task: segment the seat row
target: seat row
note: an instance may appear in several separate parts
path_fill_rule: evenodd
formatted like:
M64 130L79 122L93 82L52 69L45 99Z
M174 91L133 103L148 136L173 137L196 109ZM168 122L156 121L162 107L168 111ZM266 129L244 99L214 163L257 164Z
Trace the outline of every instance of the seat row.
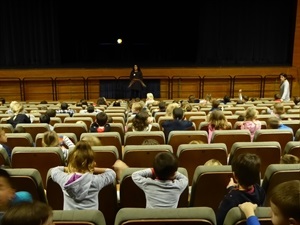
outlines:
M210 207L211 212L216 212L219 204L223 198L227 191L226 187L232 174L230 165L224 166L198 166L194 173L190 196L188 186L180 198L178 208ZM131 173L143 168L128 168L123 171L119 186L120 197L118 200L116 184L108 185L99 192L99 209L103 214L107 224L113 224L116 218L118 211L127 208L145 208L146 202L143 191L135 185L131 178ZM60 186L51 179L50 172L51 168L47 174L47 179L46 186L44 187L41 176L38 170L29 168L27 169L7 169L12 178L17 190L22 190L30 192L35 200L39 200L48 204L55 210L62 210L63 204L63 194ZM267 169L261 185L264 189L266 193L266 199L263 207L269 207L269 200L272 189L279 183L290 180L300 180L300 164L271 164ZM185 168L180 167L179 171L187 175ZM45 196L44 188L46 189L46 194Z

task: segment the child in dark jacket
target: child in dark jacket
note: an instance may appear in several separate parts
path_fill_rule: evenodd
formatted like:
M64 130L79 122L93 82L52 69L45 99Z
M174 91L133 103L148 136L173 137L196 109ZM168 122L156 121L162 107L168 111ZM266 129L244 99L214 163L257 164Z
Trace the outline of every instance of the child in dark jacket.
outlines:
M265 199L265 193L259 183L260 181L260 167L261 163L260 158L255 154L246 153L235 156L232 162L232 166L233 178L231 178L227 188L229 191L221 202L219 206L218 210L216 214L217 220L217 225L223 225L224 220L227 213L231 208L236 207L240 204L247 202L251 202L260 206L262 206ZM234 180L237 182L236 184Z

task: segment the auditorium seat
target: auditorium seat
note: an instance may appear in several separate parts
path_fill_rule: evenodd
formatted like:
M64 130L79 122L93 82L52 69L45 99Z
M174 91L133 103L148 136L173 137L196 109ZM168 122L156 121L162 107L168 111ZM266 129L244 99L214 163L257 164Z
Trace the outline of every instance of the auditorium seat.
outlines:
M214 213L212 209L208 207L195 207L191 208L185 207L187 208L174 208L160 209L138 208L123 208L119 210L116 216L115 225L216 225L216 218Z
M227 165L220 166L198 166L195 170L193 176L192 186L191 191L190 202L189 206L192 207L204 207L202 206L210 207L216 212L220 203L228 191L226 188L230 180L233 176L231 166Z
M33 200L37 200L46 203L48 203L45 193L43 182L42 179L40 172L36 169L32 168L27 168L17 169L11 168L13 169L6 169L7 171L10 175L14 186L16 191L25 191L29 192L32 196Z
M192 185L193 177L196 168L200 165L204 165L207 161L211 159L215 159L219 161L222 165L227 165L227 148L225 144L223 143L212 143L210 144L183 144L179 145L177 153L177 157L179 161L179 166L187 169L189 178L189 183L190 187Z
M233 207L227 212L223 225L247 225L246 218L244 214L239 207ZM271 208L269 207L257 207L255 211L255 216L257 216L259 221L259 224L262 225L273 225L271 217L272 213Z
M270 205L270 196L272 191L275 186L283 182L291 180L300 180L300 164L272 164L267 167L264 178L263 177L262 187L265 191L266 192L266 196L264 204L264 206L269 207Z

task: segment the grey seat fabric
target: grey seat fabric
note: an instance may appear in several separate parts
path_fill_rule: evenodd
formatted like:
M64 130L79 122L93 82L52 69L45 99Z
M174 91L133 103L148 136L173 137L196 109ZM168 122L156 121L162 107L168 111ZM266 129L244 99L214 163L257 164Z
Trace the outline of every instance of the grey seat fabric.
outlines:
M300 158L300 141L291 141L287 143L283 152L283 156L285 154L291 154L296 156Z
M194 207L192 208L185 208L159 209L137 208L123 208L119 210L116 216L115 223L114 225L122 225L145 224L150 225L148 224L159 225L183 224L187 225L190 224L197 225L195 224L204 225L216 225L216 220L214 212L211 208L207 207Z
M53 220L54 224L59 223L59 224L70 225L78 224L83 225L106 225L106 222L104 216L102 212L98 210L53 210Z
M293 180L300 180L300 164L272 164L267 167L264 178L263 179L262 186L266 193L266 197L265 199L264 206L270 206L269 201L271 193L274 187L278 184L286 181Z
M225 218L223 225L246 225L246 218L243 212L241 211L239 207L232 207L228 212ZM261 225L272 225L271 216L271 208L269 207L257 207L256 211L255 209L255 214L258 218L259 221Z
M32 196L34 200L37 200L46 203L48 203L45 193L41 175L38 170L30 168L26 168L22 169L6 169L7 171L10 175L12 179L14 185L16 189L16 191L28 191Z

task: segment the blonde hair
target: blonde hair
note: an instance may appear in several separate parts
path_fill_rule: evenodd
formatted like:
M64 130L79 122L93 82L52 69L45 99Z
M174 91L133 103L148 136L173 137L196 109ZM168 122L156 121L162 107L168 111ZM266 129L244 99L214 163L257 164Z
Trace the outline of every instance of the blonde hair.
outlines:
M168 105L166 109L166 116L174 117L173 116L173 111L175 108L179 108L180 107L178 103L172 103L168 104Z
M257 110L253 107L248 107L245 113L245 120L249 121L252 120L256 119L258 114L259 114Z
M97 137L92 135L88 135L90 136L85 136L80 140L88 142L91 146L102 146L101 140Z
M279 115L284 114L285 113L285 109L283 104L281 103L275 103L274 106L273 112Z
M204 144L204 142L199 140L193 140L188 143L190 144Z
M219 160L215 159L211 159L207 161L206 161L204 165L205 166L215 166L222 165L222 164Z
M147 99L152 100L154 99L154 97L152 93L147 93Z
M56 132L54 131L46 131L43 136L42 141L42 142L43 147L54 147L59 146L59 138Z
M218 130L219 129L226 129L230 126L227 120L225 115L224 114L221 110L215 110L211 112L208 117L208 121L212 127L213 127Z
M74 148L70 153L68 159L68 172L71 173L75 172L84 173L88 172L93 173L96 163L94 159L94 152L91 147L91 145L86 141L82 141L82 140L78 142L77 143Z
M280 160L280 163L283 164L296 164L300 163L300 161L299 157L296 156L291 154L286 154L282 156Z
M13 112L13 113L17 114L23 111L24 109L23 105L20 103L16 101L14 103L12 102L11 104L11 108Z

